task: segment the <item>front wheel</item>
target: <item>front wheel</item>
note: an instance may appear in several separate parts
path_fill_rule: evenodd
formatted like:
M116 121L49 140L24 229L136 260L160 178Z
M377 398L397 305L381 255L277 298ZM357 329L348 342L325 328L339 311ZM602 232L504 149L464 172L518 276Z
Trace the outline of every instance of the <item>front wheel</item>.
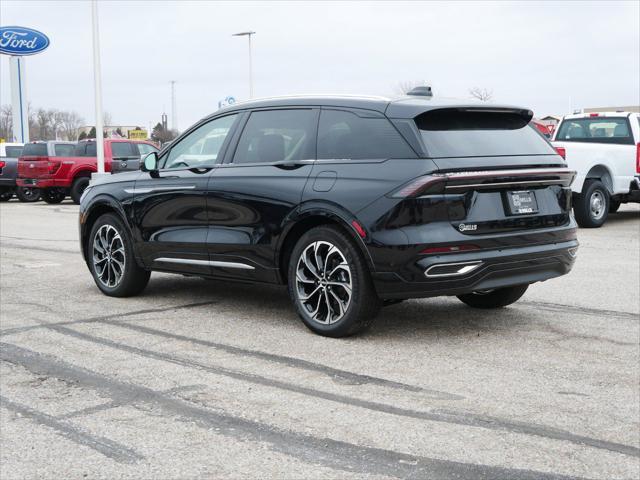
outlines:
M105 295L117 297L133 296L141 292L146 286L149 280L150 272L138 266L134 257L133 245L129 233L122 221L115 214L103 214L93 226L89 238L87 248L88 264L96 285Z
M459 295L457 298L469 306L482 309L492 309L505 307L515 302L521 298L527 290L529 285L523 285L483 291L479 291L468 294Z
M41 193L40 189L36 188L26 187L17 187L15 193L20 202L30 203L38 201L41 197Z
M352 240L339 228L332 226L320 226L310 230L302 236L294 248L290 260L288 271L288 287L290 295L298 314L309 329L318 334L330 337L344 337L363 331L370 327L381 306L381 302L376 294L368 267L362 254Z
M60 203L64 200L66 196L64 190L57 188L48 188L43 190L41 196L44 201L49 204L56 204Z
M579 226L585 228L598 228L604 224L608 216L610 199L608 191L604 184L599 180L590 179L586 181L580 194L576 196L576 201L574 205L574 211L576 220Z

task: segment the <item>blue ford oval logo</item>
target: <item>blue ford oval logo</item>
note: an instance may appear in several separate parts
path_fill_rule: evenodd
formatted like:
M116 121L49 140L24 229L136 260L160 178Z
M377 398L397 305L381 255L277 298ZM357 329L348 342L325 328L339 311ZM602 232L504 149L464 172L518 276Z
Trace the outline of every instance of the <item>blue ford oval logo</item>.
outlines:
M16 26L8 26L6 27L0 27L0 53L19 56L30 55L38 53L42 51L48 47L50 42L48 37L39 31L28 28Z

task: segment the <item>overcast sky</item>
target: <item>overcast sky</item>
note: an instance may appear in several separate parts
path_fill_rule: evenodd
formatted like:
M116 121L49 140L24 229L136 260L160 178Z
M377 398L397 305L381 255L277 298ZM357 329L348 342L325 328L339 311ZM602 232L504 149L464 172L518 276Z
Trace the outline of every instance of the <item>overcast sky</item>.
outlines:
M178 126L183 129L217 108L218 100L230 95L242 100L248 97L248 39L230 36L233 32L255 30L253 44L255 97L297 93L344 93L394 95L400 81L429 80L435 95L467 97L469 88L477 86L493 90L494 101L531 107L538 116L592 106L638 105L640 101L640 2L468 2L372 2L337 3L291 2L230 3L171 1L158 2L103 1L99 3L104 108L111 114L115 124L147 126L158 121L164 109L170 117L170 80L176 80ZM76 110L91 124L94 113L90 2L0 1L0 24L33 27L48 35L52 43L46 51L26 59L28 98L34 107ZM8 56L1 56L0 103L10 103Z

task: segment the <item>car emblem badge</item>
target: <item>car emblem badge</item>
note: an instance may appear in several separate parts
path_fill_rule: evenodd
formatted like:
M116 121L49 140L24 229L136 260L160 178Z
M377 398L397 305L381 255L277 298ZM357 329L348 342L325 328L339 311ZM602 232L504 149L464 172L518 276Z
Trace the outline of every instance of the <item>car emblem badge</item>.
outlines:
M466 224L463 223L459 224L458 228L460 232L469 231L473 231L477 230L477 225L475 224Z
M30 168L34 168L35 166L32 162L29 166Z

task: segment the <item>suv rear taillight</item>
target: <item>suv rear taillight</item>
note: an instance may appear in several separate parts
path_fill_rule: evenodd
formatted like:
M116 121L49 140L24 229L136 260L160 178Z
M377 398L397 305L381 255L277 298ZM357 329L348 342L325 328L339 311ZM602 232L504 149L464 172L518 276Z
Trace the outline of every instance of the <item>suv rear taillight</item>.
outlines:
M640 143L637 144L636 155L636 173L639 174L640 174Z
M60 168L61 162L57 160L48 160L47 167L48 165L48 173L52 175L56 173L59 168Z
M4 167L6 164L6 162L4 161L0 161L0 169L4 168Z
M566 149L563 147L554 147L556 151L562 158L566 160Z

